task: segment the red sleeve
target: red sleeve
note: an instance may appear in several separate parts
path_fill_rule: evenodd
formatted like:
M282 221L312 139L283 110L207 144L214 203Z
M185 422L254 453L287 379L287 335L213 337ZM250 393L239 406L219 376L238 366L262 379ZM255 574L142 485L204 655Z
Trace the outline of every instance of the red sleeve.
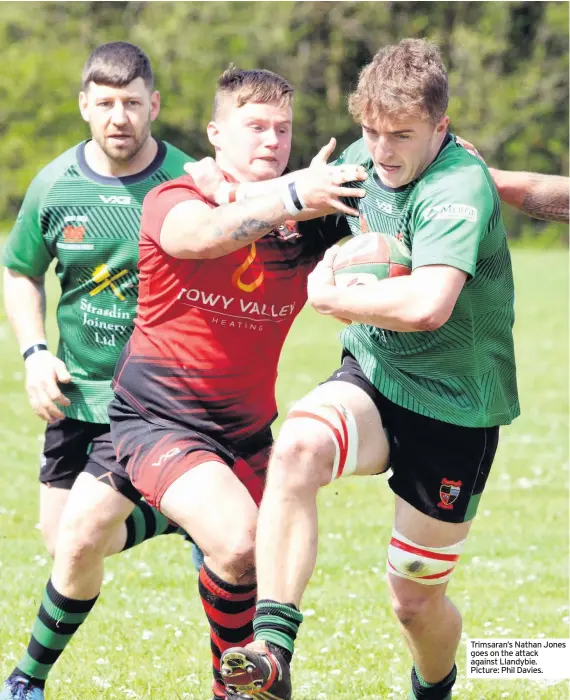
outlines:
M144 199L142 208L141 229L141 241L146 238L160 245L160 232L165 219L174 206L184 201L195 200L202 201L209 205L213 206L200 192L196 187L191 177L186 175L164 183L150 190Z

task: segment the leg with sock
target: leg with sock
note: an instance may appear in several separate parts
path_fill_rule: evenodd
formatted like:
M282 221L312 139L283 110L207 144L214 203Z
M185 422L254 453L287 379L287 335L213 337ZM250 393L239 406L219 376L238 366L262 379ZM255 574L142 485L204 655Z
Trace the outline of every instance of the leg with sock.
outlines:
M191 458L181 454L179 466L172 458L168 464L177 466L176 477L160 499L160 510L181 525L206 554L199 576L199 592L211 628L210 641L213 671L213 694L216 700L242 698L224 686L220 672L220 658L226 649L237 644L246 644L252 640L256 592L254 561L254 543L257 507L246 488L222 460L213 461L213 454L205 451L201 454L191 453Z
M253 626L252 622L255 609L256 591L256 584L240 585L229 583L218 576L204 563L201 569L199 577L199 591L203 607L210 625L210 635L214 684L214 697L219 698L225 698L225 690L220 670L220 662L221 654L232 646L249 644L253 639Z
M50 579L46 587L27 650L6 682L0 699L18 697L15 693L18 686L29 688L31 694L34 688L43 690L48 675L69 641L86 618L95 604L97 597L87 600L73 600L58 593ZM44 696L37 694L38 699ZM32 693L29 698L35 698Z
M450 673L440 681L436 683L429 683L422 678L415 666L412 667L411 680L412 685L409 696L409 700L451 700L452 696L451 691L456 679L457 669L455 664Z
M109 544L117 535L133 508L133 503L119 493L87 474L82 474L76 481L62 517L51 578L46 587L27 650L3 688L0 700L20 700L19 692L27 700L40 700L43 696L43 687L53 666L93 607L99 594L104 572L104 560ZM22 683L27 684L25 690L21 689ZM21 682L14 679L21 678Z
M471 523L448 523L436 520L422 513L397 496L395 525L388 548L387 565L389 586L391 591L392 605L403 637L411 653L413 664L409 697L412 700L450 700L456 676L455 660L461 636L462 624L460 612L446 595L447 587L459 558Z

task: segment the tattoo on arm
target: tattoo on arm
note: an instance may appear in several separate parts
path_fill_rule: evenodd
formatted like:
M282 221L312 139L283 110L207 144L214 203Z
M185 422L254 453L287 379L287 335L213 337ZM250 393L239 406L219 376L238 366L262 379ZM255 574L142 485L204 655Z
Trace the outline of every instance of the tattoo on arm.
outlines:
M270 222L253 219L247 219L231 234L232 239L237 240L246 240L251 237L255 240L257 239L262 231L269 231L273 226Z
M549 176L545 176L542 178L537 178L535 187L531 188L524 198L522 203L521 210L530 216L541 220L569 223L569 202L570 198L569 181L565 178L557 178L555 180L545 179Z

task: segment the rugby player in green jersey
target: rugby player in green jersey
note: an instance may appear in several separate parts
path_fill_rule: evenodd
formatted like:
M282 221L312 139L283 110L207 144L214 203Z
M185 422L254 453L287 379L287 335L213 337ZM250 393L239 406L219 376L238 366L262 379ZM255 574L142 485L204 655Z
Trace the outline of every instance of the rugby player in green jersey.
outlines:
M258 600L254 623L255 641L246 647L226 650L221 668L227 688L243 693L287 700L291 697L289 665L301 619L300 602L315 565L317 549L317 491L339 475L392 472L388 482L395 494L395 521L386 559L393 608L413 658L410 698L428 700L450 698L456 675L455 657L461 633L461 616L445 592L465 542L496 452L500 428L519 416L512 331L514 291L511 264L497 191L485 163L458 144L448 129L448 79L437 48L422 40L405 40L380 50L361 73L357 88L350 98L350 111L363 130L363 138L348 148L336 162L363 165L369 177L357 186L367 191L363 199L348 200L361 216L348 218L352 234L375 230L398 237L412 252L413 274L370 285L336 288L331 269L337 249L332 248L308 279L309 302L321 313L353 322L342 334L343 362L337 373L294 406L283 425L273 453L258 522L256 553Z
M151 188L183 174L183 165L192 159L174 147L151 137L151 124L159 114L160 94L155 90L149 58L137 47L121 41L95 48L84 67L79 104L82 117L89 125L92 138L69 149L44 168L31 183L4 252L4 284L6 309L24 357L28 398L37 416L48 422L40 469L41 494L40 525L54 562L27 650L0 692L0 700L40 700L51 668L96 601L102 581L104 556L126 549L149 538L175 529L166 518L145 503L126 477L117 468L110 438L107 406L112 397L111 382L116 361L133 328L137 300L138 280L137 273L139 228L143 198ZM44 325L45 305L44 274L55 257L62 293L57 313L60 338L57 356L48 350Z

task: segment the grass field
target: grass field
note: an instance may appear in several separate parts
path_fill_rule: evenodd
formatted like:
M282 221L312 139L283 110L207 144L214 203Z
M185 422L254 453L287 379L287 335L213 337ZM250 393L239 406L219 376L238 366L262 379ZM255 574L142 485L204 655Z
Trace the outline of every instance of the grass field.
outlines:
M464 637L568 637L568 291L567 254L563 251L516 251L514 255L517 289L516 343L523 416L503 432L499 452L466 549L450 585L450 594L464 615ZM410 662L390 611L384 576L386 547L391 531L392 497L383 477L372 479L349 479L323 490L320 499L320 551L317 569L303 603L306 620L301 630L294 667L295 697L313 700L377 700L407 696ZM175 536L159 538L109 561L101 600L57 665L47 685L47 700L81 700L123 698L210 700L208 631L197 594L188 546ZM38 492L36 477L43 425L31 413L24 394L22 364L4 315L0 316L0 337L4 350L1 367L0 480L0 673L8 674L24 648L50 566L37 526ZM339 354L335 323L306 310L297 321L282 358L278 394L281 412L336 367ZM465 644L461 645L455 697L468 700L568 698L568 684L512 680L472 680L465 677ZM54 339L53 302L50 306L50 338ZM49 289L52 303L57 291L52 279Z

